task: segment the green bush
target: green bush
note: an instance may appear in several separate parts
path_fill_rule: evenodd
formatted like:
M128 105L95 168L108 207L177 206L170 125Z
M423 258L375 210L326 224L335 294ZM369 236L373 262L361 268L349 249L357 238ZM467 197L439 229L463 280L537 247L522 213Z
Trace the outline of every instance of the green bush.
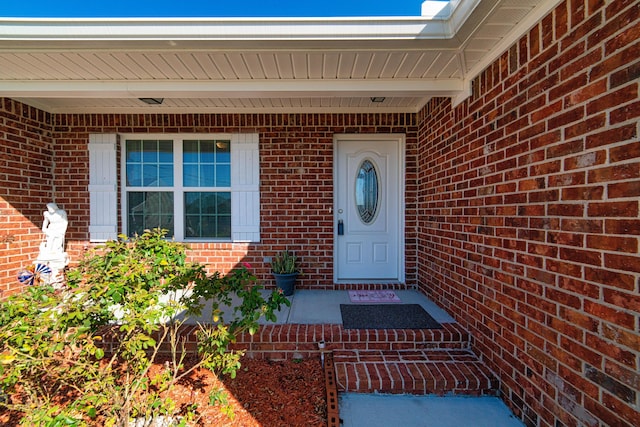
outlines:
M126 426L135 418L152 419L159 416L175 418L184 426L197 415L197 408L178 408L166 395L173 385L199 367L204 367L218 374L236 375L242 353L228 349L237 334L244 331L255 333L260 316L275 322L275 310L290 302L276 291L264 299L254 276L244 266L224 276L217 272L209 276L202 265L185 261L187 246L167 239L162 230L152 230L129 240L124 235L93 250L68 274L65 288L57 290L45 284L34 285L0 303L0 407L22 412L22 424L36 426L86 425L99 420L106 425ZM183 321L175 317L180 313L201 314L205 299L214 306L212 323L198 325L198 361L185 369L183 346L179 331ZM150 378L149 369L158 359L162 342L169 344L171 356L160 374ZM105 354L103 332L113 330L119 337L112 349ZM229 319L223 318L222 306L230 306L234 300L238 301ZM225 397L216 392L209 397L212 404L225 402Z

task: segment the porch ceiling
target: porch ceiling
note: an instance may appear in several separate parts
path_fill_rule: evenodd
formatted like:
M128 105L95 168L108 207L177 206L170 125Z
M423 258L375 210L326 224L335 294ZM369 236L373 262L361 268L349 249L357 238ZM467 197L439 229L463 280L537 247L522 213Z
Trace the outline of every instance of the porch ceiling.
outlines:
M450 0L448 8L432 16L411 17L250 19L246 18L204 19L30 19L0 18L0 96L13 98L50 112L62 113L233 112L417 112L431 97L444 96L461 102L470 92L471 80L557 4L560 0ZM162 105L148 105L138 99L147 97L163 99ZM371 97L384 97L384 102L372 102Z

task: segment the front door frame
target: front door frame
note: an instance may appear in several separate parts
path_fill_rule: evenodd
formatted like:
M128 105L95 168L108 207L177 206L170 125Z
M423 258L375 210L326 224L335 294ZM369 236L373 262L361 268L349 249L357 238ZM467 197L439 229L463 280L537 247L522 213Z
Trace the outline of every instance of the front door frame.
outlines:
M405 284L405 193L406 169L405 164L406 138L405 134L390 133L392 134L335 134L333 140L334 165L333 170L334 193L333 198L333 234L334 238L333 253L333 272L335 284L357 284L361 283L372 284ZM397 151L397 186L399 204L393 212L397 218L398 248L398 266L397 270L398 276L396 280L384 279L340 279L337 260L338 254L338 184L338 147L341 142L365 141L382 141L380 140L393 142Z

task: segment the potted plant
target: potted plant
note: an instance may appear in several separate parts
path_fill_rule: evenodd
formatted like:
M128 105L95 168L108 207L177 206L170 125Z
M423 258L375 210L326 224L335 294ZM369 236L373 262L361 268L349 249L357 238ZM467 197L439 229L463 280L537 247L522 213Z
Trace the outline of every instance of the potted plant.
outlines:
M272 258L271 265L272 272L276 282L276 286L282 290L285 296L289 296L293 294L297 277L301 272L298 265L298 259L292 252L285 250L278 253Z

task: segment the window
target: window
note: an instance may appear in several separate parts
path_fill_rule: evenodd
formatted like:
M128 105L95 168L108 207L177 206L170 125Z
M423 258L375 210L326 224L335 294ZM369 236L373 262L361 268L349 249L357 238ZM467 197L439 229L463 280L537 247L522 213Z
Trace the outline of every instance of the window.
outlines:
M177 240L208 241L259 241L259 158L257 134L226 134L218 135L123 135L120 139L122 157L121 178L122 232L128 235L139 234L144 230L158 227L166 229ZM117 144L115 135L94 134L89 136L91 212L90 237L92 241L102 241L115 238L116 220L112 215L106 216L99 213L113 211L117 202L113 196L115 169L115 163L111 160Z
M180 240L187 239L231 240L231 166L230 139L186 139L176 138L172 140L162 139L126 139L124 143L125 147L125 182L127 222L127 235L141 234L145 229L162 228L169 230L169 234Z
M218 140L185 140L183 150L183 184L186 189L202 188L203 191L185 191L184 196L185 218L185 225L184 234L186 238L216 238L229 239L231 235L231 192L224 190L231 187L231 172L230 141ZM218 192L214 189L223 189ZM207 187L210 191L204 191Z
M365 224L370 224L374 219L379 207L379 183L377 171L373 163L367 159L362 162L357 172L355 190L355 199L357 211L361 221Z
M172 140L125 140L126 166L125 172L127 216L127 225L128 235L141 234L146 229L161 228L169 230L170 235L174 235L174 194L170 191L157 191L161 188L168 189L173 188L174 180L174 145Z

